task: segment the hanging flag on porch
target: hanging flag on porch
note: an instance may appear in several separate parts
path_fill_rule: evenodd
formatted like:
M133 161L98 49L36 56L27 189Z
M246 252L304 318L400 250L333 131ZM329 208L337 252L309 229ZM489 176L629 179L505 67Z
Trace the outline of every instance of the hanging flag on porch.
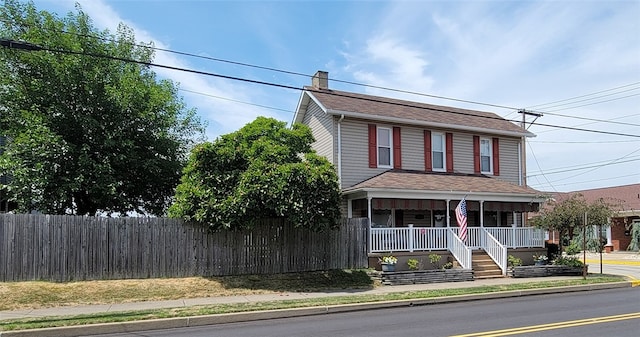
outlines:
M465 243L467 236L467 210L465 198L463 198L455 209L456 218L459 226L459 230L458 235L461 240Z

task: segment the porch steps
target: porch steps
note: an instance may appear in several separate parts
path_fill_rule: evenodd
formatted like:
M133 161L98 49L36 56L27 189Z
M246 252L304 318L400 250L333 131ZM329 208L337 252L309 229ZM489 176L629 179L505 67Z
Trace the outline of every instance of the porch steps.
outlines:
M504 277L500 268L491 258L486 252L482 251L474 251L472 254L472 267L475 279L500 278Z

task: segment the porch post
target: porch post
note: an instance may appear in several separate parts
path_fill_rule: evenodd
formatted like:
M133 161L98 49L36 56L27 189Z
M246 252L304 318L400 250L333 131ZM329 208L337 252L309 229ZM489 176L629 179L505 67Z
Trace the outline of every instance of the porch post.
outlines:
M480 227L484 227L484 210L483 206L484 200L480 200L479 202L480 218Z
M372 215L372 209L371 211L372 203L372 198L367 194L367 210L368 214L369 230L368 250L369 254L372 250L372 232L371 228L372 222L371 223Z
M349 218L353 218L352 199L348 199L347 202L347 217Z
M450 199L447 199L446 202L446 208L447 224L448 229L450 226Z
M414 231L413 224L409 224L408 226L409 230L409 235L408 239L409 247L409 251L412 252L414 251Z

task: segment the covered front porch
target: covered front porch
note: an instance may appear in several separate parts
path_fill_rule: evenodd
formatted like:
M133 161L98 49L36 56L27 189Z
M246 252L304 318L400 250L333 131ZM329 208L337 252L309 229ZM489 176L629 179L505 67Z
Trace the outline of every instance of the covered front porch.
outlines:
M374 179L355 186L344 193L347 198L348 217L367 217L370 223L368 250L370 255L379 255L385 253L395 253L436 252L450 254L462 268L471 269L473 265L472 252L479 249L487 253L505 276L507 268L507 253L509 249L538 248L545 248L545 231L526 226L526 213L538 211L540 204L546 200L535 190L484 176L415 174L399 172L388 172L378 177L385 178L386 182L395 179L412 179L416 188L412 189L377 186ZM455 209L462 199L466 200L467 237L464 241L458 236L460 229L456 219ZM443 190L443 184L456 189ZM432 182L437 179L437 184Z

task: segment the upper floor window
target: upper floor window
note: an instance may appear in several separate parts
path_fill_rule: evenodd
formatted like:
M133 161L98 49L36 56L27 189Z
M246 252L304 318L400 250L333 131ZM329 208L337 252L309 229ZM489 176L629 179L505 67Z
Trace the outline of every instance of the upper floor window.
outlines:
M378 167L392 167L392 133L390 128L378 127L377 130L377 141Z
M433 171L445 171L446 169L445 165L446 161L446 148L445 133L440 133L432 132L431 153L432 151L432 167Z
M493 152L492 147L492 143L491 139L485 138L480 138L480 168L482 173L492 173L492 168L491 166L493 161L492 156Z

